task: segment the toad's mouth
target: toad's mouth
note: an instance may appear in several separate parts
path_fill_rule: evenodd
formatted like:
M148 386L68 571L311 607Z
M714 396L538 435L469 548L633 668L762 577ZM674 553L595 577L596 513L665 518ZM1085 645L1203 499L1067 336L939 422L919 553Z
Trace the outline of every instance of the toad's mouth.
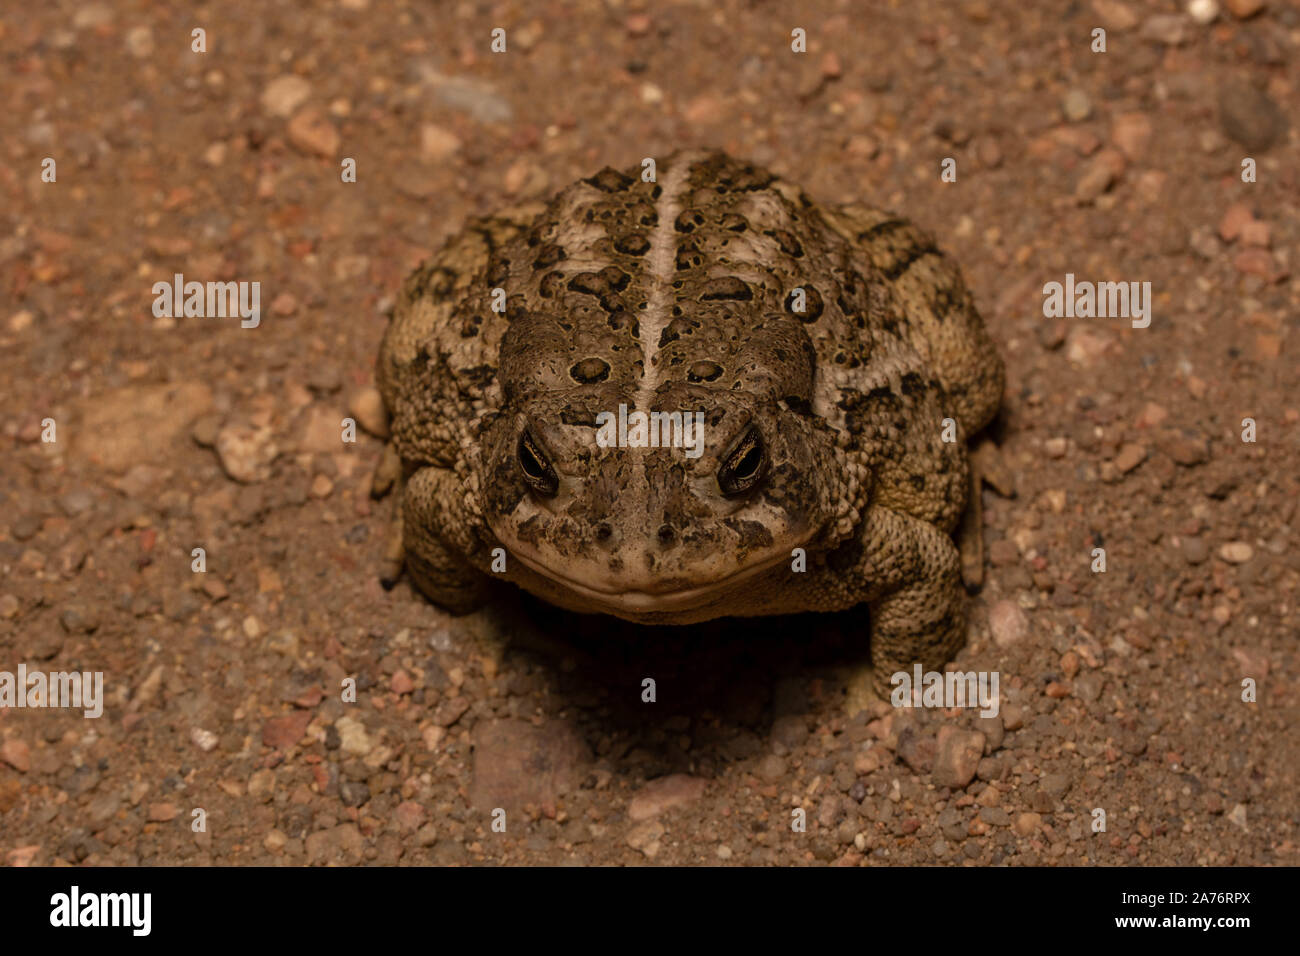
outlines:
M618 611L642 613L646 612L688 610L707 603L721 593L729 591L745 581L777 566L786 560L788 552L782 551L702 585L686 586L683 576L665 576L661 585L653 589L611 586L602 588L568 576L541 562L536 555L528 553L516 547L510 549L510 555L535 574L592 604Z

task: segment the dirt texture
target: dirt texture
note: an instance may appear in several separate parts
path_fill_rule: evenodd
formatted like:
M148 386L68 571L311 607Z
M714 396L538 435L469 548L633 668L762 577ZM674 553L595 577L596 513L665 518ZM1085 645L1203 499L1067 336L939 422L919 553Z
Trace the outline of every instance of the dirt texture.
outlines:
M187 5L165 0L13 5L0 15L0 395L0 672L103 672L103 712L0 706L0 860L12 865L252 864L1255 865L1296 864L1300 374L1299 8L1282 0L1029 2L507 2L355 0ZM374 357L402 279L470 216L547 194L579 177L687 147L715 147L770 167L820 198L892 208L931 231L960 265L1007 367L1007 389L983 459L984 576L954 668L1000 674L998 716L859 699L853 679L870 652L858 612L653 629L563 613L503 587L487 610L452 618L401 583L380 586L390 502L369 494L386 427L374 387ZM1150 283L1150 321L1044 315L1045 284L1076 281ZM260 283L260 318L156 315L154 284L184 281Z

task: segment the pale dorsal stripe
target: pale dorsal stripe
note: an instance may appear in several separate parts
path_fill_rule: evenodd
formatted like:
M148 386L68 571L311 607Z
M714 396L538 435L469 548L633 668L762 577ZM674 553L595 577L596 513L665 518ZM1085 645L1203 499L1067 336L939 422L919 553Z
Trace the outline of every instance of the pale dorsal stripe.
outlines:
M671 320L674 301L672 285L675 273L677 236L674 225L681 210L681 198L692 163L690 155L678 155L658 182L662 190L657 205L657 223L650 239L650 248L645 258L646 278L649 289L647 308L639 318L639 339L644 363L636 397L635 407L648 412L657 382L654 361L662 331Z

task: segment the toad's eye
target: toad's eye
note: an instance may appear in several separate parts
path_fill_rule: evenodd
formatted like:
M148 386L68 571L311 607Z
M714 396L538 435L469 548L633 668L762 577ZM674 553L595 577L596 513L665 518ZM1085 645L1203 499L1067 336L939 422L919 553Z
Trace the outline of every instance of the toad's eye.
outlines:
M544 497L554 497L559 486L558 475L544 452L540 443L528 428L520 434L517 449L517 456L524 478L533 490Z
M752 424L744 432L724 460L717 473L717 481L725 497L735 497L750 491L760 483L766 474L768 459L766 448L758 427Z

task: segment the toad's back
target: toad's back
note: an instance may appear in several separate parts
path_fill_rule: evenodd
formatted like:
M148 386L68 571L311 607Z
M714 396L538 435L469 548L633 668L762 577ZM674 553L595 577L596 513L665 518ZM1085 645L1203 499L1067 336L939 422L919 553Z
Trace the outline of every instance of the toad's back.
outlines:
M394 446L409 474L425 467L439 470L441 493L459 497L441 521L438 546L475 561L500 543L523 565L507 576L559 603L646 620L677 622L729 614L832 608L874 598L866 568L854 582L830 582L830 571L794 579L780 565L797 546L828 556L862 537L874 508L950 533L966 501L966 446L940 437L948 418L965 437L989 421L1001 396L1003 368L957 271L926 235L902 219L861 205L823 205L761 168L715 152L675 154L659 162L652 175L608 168L561 191L549 202L474 221L409 280L381 353L380 383L394 420ZM679 448L599 448L593 437L599 415L619 409L695 412L705 415L709 436L704 455L684 459ZM771 591L738 607L739 582L759 576Z

